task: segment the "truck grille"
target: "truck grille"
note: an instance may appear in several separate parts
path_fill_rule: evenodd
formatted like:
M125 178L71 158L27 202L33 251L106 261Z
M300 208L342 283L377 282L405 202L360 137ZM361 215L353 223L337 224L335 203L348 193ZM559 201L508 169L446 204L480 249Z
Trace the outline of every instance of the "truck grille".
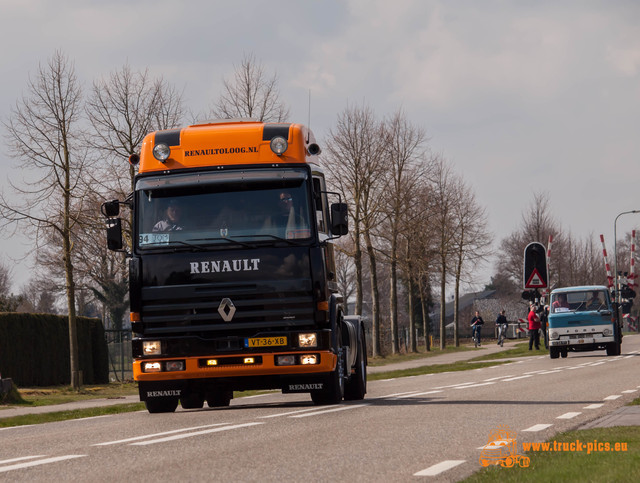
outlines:
M218 337L220 332L242 332L246 329L254 332L260 329L283 329L313 325L314 321L313 299L310 280L297 280L295 284L277 281L258 284L206 284L154 287L149 287L142 290L142 333L146 335L195 335L205 338ZM230 299L235 310L230 320L225 321L219 311L223 299ZM231 307L223 307L223 314L229 318Z

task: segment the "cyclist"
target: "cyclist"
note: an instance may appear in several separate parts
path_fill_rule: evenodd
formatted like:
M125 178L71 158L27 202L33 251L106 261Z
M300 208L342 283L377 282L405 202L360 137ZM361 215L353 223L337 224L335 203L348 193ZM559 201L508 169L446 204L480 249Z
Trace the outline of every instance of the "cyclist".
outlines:
M497 330L498 334L498 338L497 345L503 346L504 339L506 338L506 334L508 326L507 319L505 315L505 311L503 308L500 312L496 319L495 323Z
M481 329L484 322L478 311L476 311L474 316L471 321L472 333L475 346L481 346Z

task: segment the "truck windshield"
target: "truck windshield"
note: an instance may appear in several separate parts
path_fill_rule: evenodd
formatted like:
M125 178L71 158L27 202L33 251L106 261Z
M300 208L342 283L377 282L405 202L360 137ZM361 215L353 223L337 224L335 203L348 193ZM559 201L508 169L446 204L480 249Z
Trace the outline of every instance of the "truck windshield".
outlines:
M254 176L249 178L225 173L217 176L201 177L194 181L193 176L143 180L138 182L136 196L137 247L141 249L168 247L182 247L227 244L234 242L241 244L265 241L284 240L288 241L309 239L312 235L309 213L309 196L305 172L291 172L286 176L272 174L264 179Z
M551 296L551 313L572 312L576 311L599 310L603 310L608 308L608 297L606 292L602 290L584 290L582 291L553 293Z

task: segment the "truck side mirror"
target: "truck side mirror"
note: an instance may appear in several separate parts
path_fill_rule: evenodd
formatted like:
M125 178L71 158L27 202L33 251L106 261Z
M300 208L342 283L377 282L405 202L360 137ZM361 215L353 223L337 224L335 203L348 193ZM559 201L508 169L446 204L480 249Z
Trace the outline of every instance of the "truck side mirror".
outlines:
M107 242L107 246L109 250L115 251L119 251L123 249L121 218L110 218L106 220Z
M348 209L346 203L335 203L331 205L331 231L332 235L342 236L348 234Z
M102 214L106 217L115 217L119 215L120 202L117 200L108 201L103 203L101 207Z

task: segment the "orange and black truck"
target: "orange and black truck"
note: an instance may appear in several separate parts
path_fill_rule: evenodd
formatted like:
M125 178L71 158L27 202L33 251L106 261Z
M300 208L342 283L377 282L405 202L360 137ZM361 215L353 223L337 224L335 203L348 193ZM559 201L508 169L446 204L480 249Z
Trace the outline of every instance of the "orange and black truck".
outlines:
M318 163L320 149L311 131L301 124L263 123L250 120L224 120L153 132L145 137L139 154L130 155L129 162L137 166L133 192L126 199L107 201L101 206L106 222L108 248L126 253L129 261L130 316L132 332L133 374L149 413L174 412L179 402L186 409L229 405L235 391L278 389L285 393L309 393L315 405L363 399L366 392L366 340L361 317L345 317L344 302L337 288L333 241L348 232L347 207L338 194L327 191L324 174ZM131 209L131 246L123 241L121 206Z

